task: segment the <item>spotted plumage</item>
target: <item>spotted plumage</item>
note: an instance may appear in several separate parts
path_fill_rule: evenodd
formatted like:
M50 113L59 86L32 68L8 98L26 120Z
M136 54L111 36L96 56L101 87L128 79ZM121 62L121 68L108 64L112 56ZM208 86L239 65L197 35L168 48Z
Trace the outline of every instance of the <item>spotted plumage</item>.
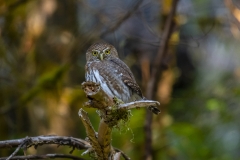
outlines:
M138 100L143 100L144 98L142 94L141 90L128 66L122 61L119 59L117 51L115 47L105 42L99 42L90 46L86 53L86 57L87 63L85 67L86 72L85 77L86 81L99 82L103 90L111 96L116 97L126 103ZM156 107L150 107L150 110L157 114L160 112Z

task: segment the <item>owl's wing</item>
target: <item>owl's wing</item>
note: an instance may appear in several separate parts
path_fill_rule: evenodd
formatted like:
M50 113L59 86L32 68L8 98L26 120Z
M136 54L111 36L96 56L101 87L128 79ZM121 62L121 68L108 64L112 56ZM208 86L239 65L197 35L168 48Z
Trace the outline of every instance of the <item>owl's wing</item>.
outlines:
M120 70L124 72L122 76L122 78L123 82L137 94L141 97L143 98L142 92L138 84L137 84L133 74L132 73L130 69L124 62L117 58L113 58L109 60L116 65L122 69Z
M130 69L129 68L124 62L117 58L111 58L113 59L109 60L117 66L120 67L122 72L125 72L122 74L122 78L123 82L144 100L147 98L143 97L141 90L139 86L136 82L134 77ZM147 108L155 114L159 114L160 112L160 111L157 107L153 106L150 106ZM120 72L119 74L121 74Z

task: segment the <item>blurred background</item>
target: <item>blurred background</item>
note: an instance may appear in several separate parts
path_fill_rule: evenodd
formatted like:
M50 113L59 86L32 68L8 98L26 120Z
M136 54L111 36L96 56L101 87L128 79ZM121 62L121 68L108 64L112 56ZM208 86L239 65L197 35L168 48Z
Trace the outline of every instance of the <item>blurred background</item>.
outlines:
M78 116L78 111L87 100L80 86L84 80L85 70L85 53L87 49L95 40L102 39L112 44L117 48L120 58L130 67L143 91L145 93L155 58L161 46L164 25L172 7L172 0L137 0L133 1L123 0L102 1L92 0L0 0L0 129L0 140L23 138L27 136L34 136L54 134L61 136L70 136L84 139L86 135L83 125ZM160 101L162 113L157 116L153 115L152 128L152 153L153 159L172 160L195 160L199 159L222 160L240 159L240 27L240 0L193 0L179 0L177 6L170 38L165 53L160 62L161 75L157 79L157 86L154 92L154 99ZM116 129L113 132L113 146L122 150L133 159L143 159L146 143L144 126L146 117L146 109L132 110L132 117L128 125L120 130ZM31 148L26 152L30 154L57 153L68 153L71 149L67 147L57 147L53 145L47 147ZM97 130L99 119L95 109L83 108L88 112L93 125ZM9 156L15 149L0 149L0 156ZM72 154L80 156L81 151L75 150Z

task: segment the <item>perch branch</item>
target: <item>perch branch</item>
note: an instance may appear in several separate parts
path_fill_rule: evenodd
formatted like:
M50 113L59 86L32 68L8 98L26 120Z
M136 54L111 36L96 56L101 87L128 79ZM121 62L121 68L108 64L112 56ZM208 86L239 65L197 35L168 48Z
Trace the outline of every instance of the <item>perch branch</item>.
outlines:
M89 139L92 146L91 150L95 151L95 153L98 159L104 158L107 159L118 159L118 156L123 152L118 153L118 152L114 153L111 144L111 137L112 127L116 126L120 120L127 120L129 114L128 110L134 108L153 106L157 106L161 104L156 101L146 100L136 101L124 104L123 102L115 97L112 97L105 92L98 83L90 82L82 82L82 88L87 96L90 100L85 104L85 106L99 109L99 112L101 119L98 131L98 134L96 134L87 115L87 113L80 108L79 115L87 131L87 135ZM129 159L128 157L124 157L125 159Z
M154 106L158 106L161 104L157 101L147 100L143 100L139 101L136 101L128 103L122 104L120 104L118 108L121 109L130 109L143 107Z
M111 106L115 103L113 103L113 99L106 93L101 89L100 84L92 82L84 82L80 85L82 85L82 88L89 99L91 99L90 101L85 104L85 106L101 109L103 109L109 106Z
M97 83L91 82L87 81L89 82L83 82L82 84L82 88L87 96L90 100L89 102L85 103L85 106L88 107L96 108L101 109L108 109L109 105L110 106L116 105L114 103L113 97L110 96L102 90L101 86ZM161 104L157 101L147 100L139 100L141 101L136 101L128 103L118 104L118 109L130 109L143 107L154 106L158 106Z

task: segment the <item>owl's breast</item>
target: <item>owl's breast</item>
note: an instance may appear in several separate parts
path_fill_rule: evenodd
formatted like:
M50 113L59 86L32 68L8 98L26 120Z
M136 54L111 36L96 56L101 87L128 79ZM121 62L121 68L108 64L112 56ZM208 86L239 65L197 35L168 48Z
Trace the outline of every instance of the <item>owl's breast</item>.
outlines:
M132 93L132 92L129 88L122 80L123 73L121 73L121 69L114 65L108 62L104 63L104 61L96 61L98 62L93 62L91 63L86 65L86 73L85 77L86 81L90 81L98 83L100 83L102 89L108 94L112 97L116 96L118 98L125 102L127 102L131 101Z

